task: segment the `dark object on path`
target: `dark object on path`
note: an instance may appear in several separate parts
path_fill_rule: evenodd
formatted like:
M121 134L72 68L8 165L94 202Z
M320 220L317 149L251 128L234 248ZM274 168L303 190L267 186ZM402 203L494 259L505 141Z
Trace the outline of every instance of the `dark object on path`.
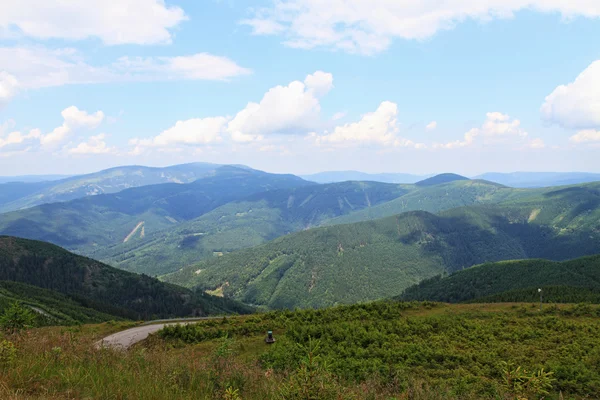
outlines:
M265 339L265 341L267 344L271 344L275 342L272 331L268 331L267 336Z

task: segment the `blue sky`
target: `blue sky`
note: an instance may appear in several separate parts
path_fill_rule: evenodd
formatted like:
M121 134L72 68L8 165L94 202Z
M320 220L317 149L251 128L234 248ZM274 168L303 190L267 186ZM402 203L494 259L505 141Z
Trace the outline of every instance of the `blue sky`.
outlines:
M360 170L368 172L436 173L449 171L472 175L488 171L600 171L600 15L600 4L595 0L490 0L482 3L463 0L365 0L197 1L123 0L118 2L94 0L69 2L25 0L0 5L0 175L88 172L117 165L140 164L157 166L196 161L245 164L273 172L311 173L323 170Z

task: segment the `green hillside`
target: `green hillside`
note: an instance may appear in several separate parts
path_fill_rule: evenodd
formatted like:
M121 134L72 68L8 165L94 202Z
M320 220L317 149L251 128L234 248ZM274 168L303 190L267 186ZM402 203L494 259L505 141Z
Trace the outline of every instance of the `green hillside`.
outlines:
M48 204L0 215L0 234L50 242L85 255L89 255L98 248L125 242L137 237L142 237L197 217L233 200L240 199L257 192L308 185L310 183L292 175L276 175L254 170L232 167L220 167L210 176L188 184L165 184L145 186L126 190L115 194L92 196L64 203Z
M70 325L80 323L98 323L108 321L121 319L117 316L98 311L92 308L85 306L73 298L57 292L17 282L5 281L0 281L0 314L15 302L17 302L33 310L37 318L36 325Z
M420 210L435 213L453 208L481 204L496 204L511 198L530 196L538 192L532 189L514 189L490 182L478 180L456 180L451 182L434 185L426 185L417 187L406 194L391 201L363 210L356 211L344 216L338 217L325 222L326 225L331 225L351 223L388 217L405 212Z
M404 300L428 300L448 302L483 301L539 301L538 288L542 288L545 299L549 302L564 302L597 301L600 297L600 256L590 256L562 262L558 262L536 259L483 264L457 272L445 278L436 277L409 288L399 297Z
M27 182L0 184L0 193L10 193L9 197L0 194L0 212L7 212L49 203L68 201L92 195L115 193L130 188L163 183L189 183L201 178L213 175L220 166L216 164L202 163L193 163L159 168L136 166L126 166L113 168L86 175L80 175L52 181L31 183Z
M336 184L316 185L270 191L252 195L240 201L234 201L217 208L198 218L168 229L94 252L91 256L124 269L153 275L171 272L182 267L216 255L255 246L289 233L313 227L330 218L386 202L408 192L406 186L371 182L345 182Z
M13 281L27 284L61 293L70 297L79 304L103 313L134 319L147 319L157 317L170 317L204 315L217 313L246 312L248 308L228 300L190 291L186 289L161 282L156 279L119 270L90 259L72 254L61 248L47 243L3 236L0 239L0 281ZM27 296L34 300L39 299L36 294Z
M559 189L493 206L471 206L446 211L436 215L425 212L410 212L379 220L313 229L289 235L252 249L240 251L193 265L165 277L167 281L191 287L198 286L204 289L221 288L226 295L245 302L277 308L312 307L369 300L396 295L412 284L444 272L453 272L481 263L511 259L542 258L561 260L600 253L600 192L597 184Z

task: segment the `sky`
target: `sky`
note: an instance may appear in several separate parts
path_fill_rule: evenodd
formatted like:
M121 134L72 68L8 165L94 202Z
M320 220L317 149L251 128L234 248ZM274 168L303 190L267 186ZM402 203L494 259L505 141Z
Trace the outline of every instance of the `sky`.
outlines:
M596 0L268 0L257 1L225 0L24 0L0 2L0 175L85 173L120 165L163 166L196 161L245 165L266 171L305 174L331 170L351 170L424 174L454 172L472 176L485 172L542 171L600 171L600 2Z

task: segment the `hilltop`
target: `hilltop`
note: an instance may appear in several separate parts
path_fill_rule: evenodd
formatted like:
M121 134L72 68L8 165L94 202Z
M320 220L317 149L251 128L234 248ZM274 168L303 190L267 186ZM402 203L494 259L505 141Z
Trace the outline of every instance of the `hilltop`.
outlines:
M75 255L57 246L47 243L4 236L0 236L0 281L8 281L21 283L56 292L69 297L72 304L79 307L90 308L101 313L131 319L148 319L156 317L172 317L248 311L248 308L228 300L194 292L177 286L164 283L147 276L134 274L111 267L91 259ZM43 303L47 306L52 307L44 298L55 301L58 296L20 286L12 286L7 288L13 293L18 290L20 299L29 302ZM57 311L68 312L59 305ZM67 302L63 295L59 300L63 303Z
M469 178L457 174L449 173L445 173L443 174L439 174L435 176L416 182L415 185L423 187L426 186L432 186L452 182L464 180L469 180Z

